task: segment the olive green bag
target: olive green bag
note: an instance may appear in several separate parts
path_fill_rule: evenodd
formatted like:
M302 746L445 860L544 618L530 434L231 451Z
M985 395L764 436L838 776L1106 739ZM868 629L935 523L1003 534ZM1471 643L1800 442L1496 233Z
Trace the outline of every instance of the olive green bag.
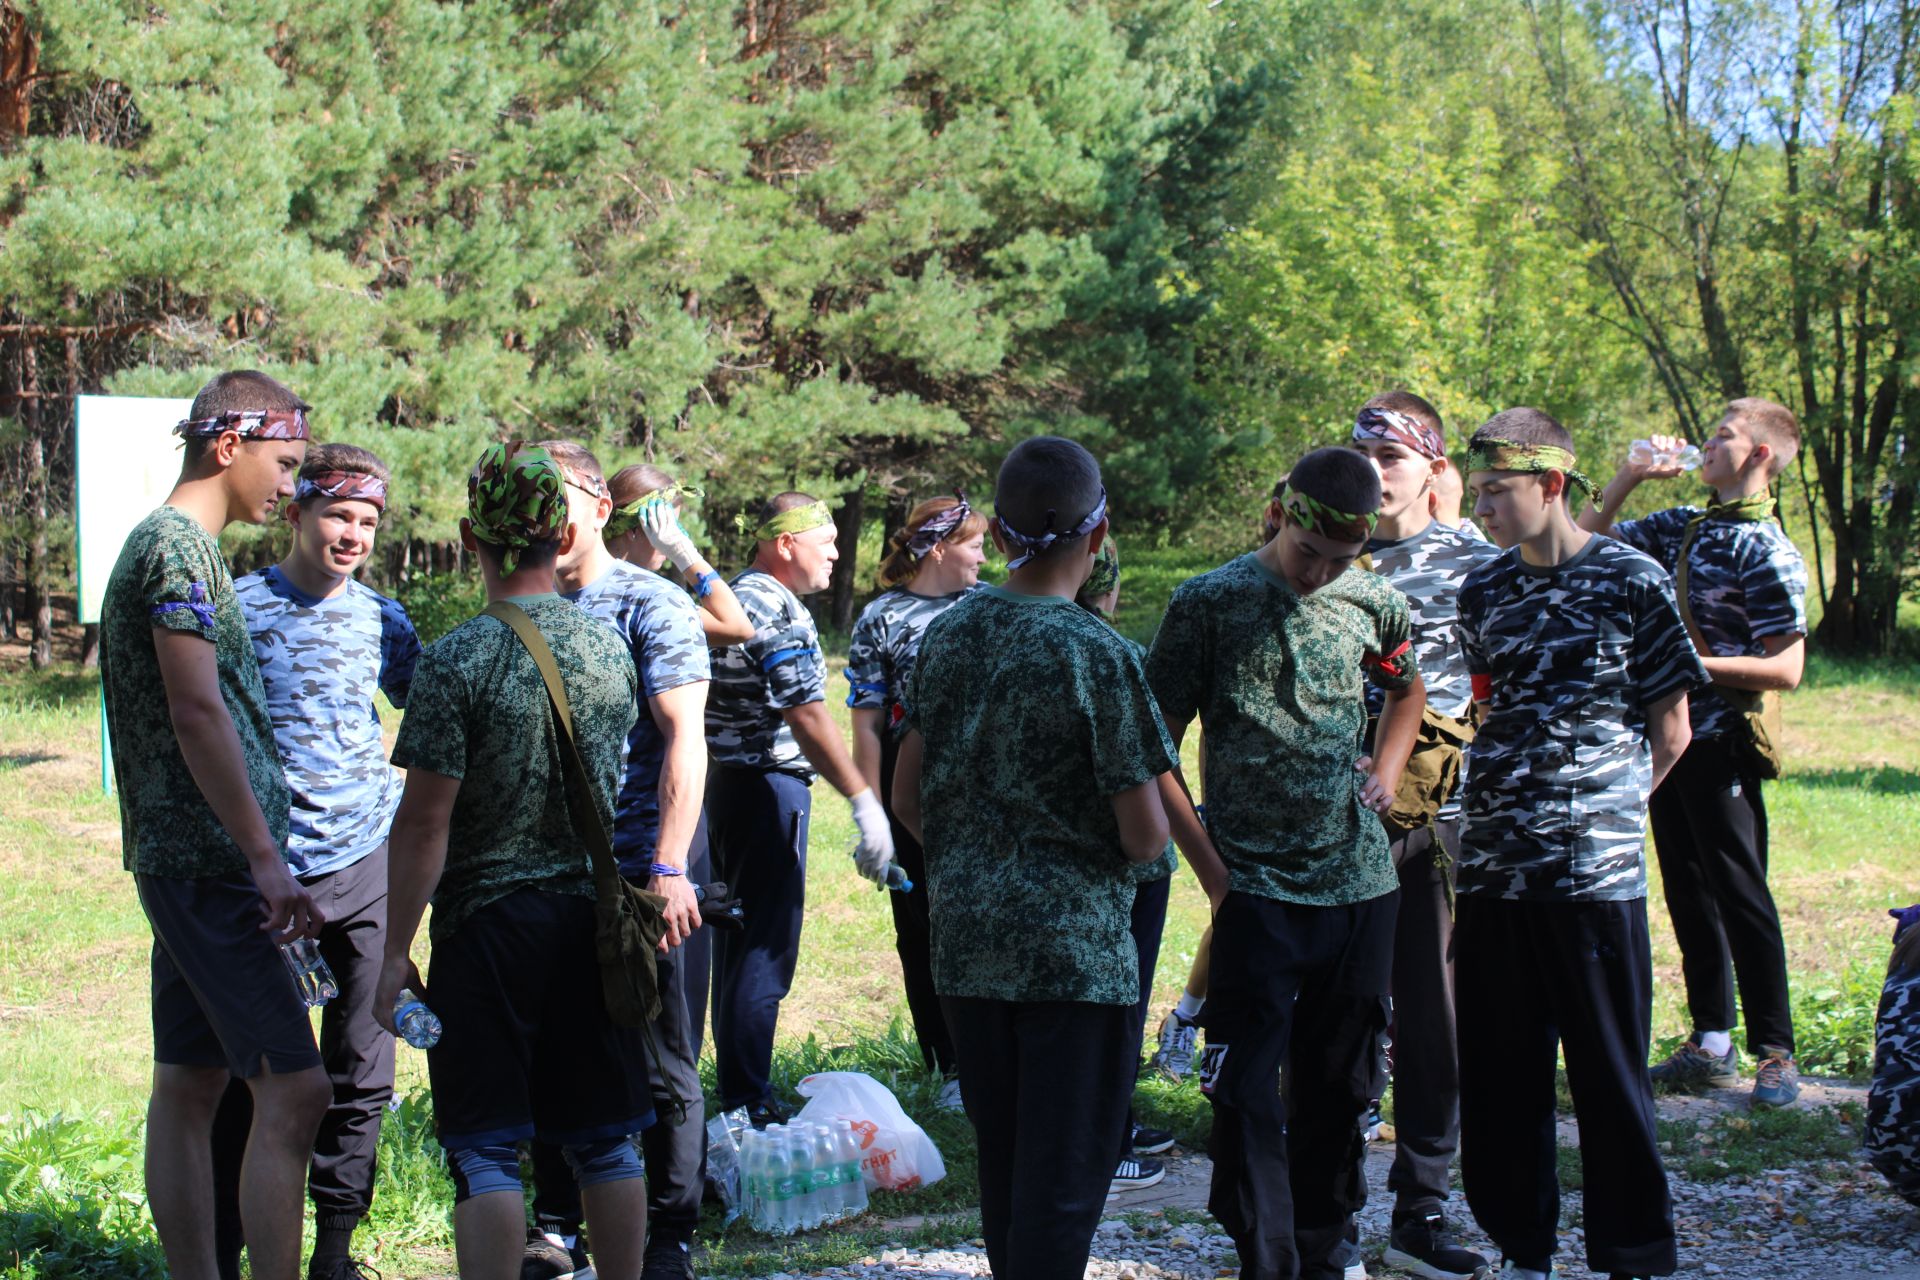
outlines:
M1424 709L1415 744L1402 773L1391 807L1381 817L1390 837L1396 838L1432 824L1458 785L1465 751L1476 733L1472 722L1445 715L1428 706Z
M1747 772L1760 779L1771 780L1781 778L1784 759L1782 751L1781 701L1778 693L1742 690L1715 683L1711 687L1736 713L1745 728L1733 743L1737 763ZM1709 647L1695 621L1688 598L1690 576L1689 551L1699 527L1697 522L1690 525L1680 544L1675 582L1679 609L1687 632L1698 650L1705 652Z

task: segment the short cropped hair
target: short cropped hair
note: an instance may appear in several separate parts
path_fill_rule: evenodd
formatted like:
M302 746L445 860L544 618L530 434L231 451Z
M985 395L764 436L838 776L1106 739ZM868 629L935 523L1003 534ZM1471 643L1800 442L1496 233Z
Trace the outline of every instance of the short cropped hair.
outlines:
M298 474L301 479L310 479L326 472L340 472L371 476L386 484L390 483L389 470L382 460L369 450L345 442L310 445ZM314 495L305 501L325 500L322 495Z
M188 416L191 420L203 420L231 412L269 411L310 412L312 407L279 381L257 370L244 369L223 371L202 387L194 398ZM211 448L214 437L191 437L185 440L184 462L196 462Z
M592 451L575 441L560 439L549 439L537 443L536 447L546 450L563 471L578 476L586 476L605 482L600 462Z
M1736 418L1754 440L1768 445L1772 451L1768 469L1769 478L1779 475L1798 453L1802 438L1800 426L1794 413L1785 406L1762 398L1748 397L1729 402L1726 411L1728 416Z
M1418 395L1402 389L1395 389L1377 394L1364 403L1360 409L1383 409L1408 415L1428 426L1445 438L1445 427L1439 411L1429 401Z
M635 464L622 469L614 475L608 483L613 503L617 507L633 502L649 493L671 487L675 482L672 476L658 467L648 464Z
M1083 446L1062 437L1042 436L1023 441L1011 450L1001 465L996 479L995 508L998 519L1017 532L1035 538L1049 531L1060 533L1076 527L1098 504L1103 489L1099 464ZM1057 541L1042 554L1050 556L1069 543Z
M1571 434L1552 416L1541 410L1529 407L1517 407L1499 412L1486 421L1473 435L1470 446L1491 443L1501 443L1558 447L1570 453L1576 452Z
M1288 488L1300 492L1337 511L1361 516L1379 510L1382 497L1379 473L1365 455L1351 448L1329 447L1315 450L1305 455L1292 468L1286 481Z
M516 572L531 568L536 569L549 567L556 563L560 544L559 539L531 543L517 549ZM480 551L489 558L497 570L507 549L476 537L476 544Z
M819 500L809 494L801 491L787 491L776 495L762 503L756 512L755 527L762 525L782 513L811 505Z

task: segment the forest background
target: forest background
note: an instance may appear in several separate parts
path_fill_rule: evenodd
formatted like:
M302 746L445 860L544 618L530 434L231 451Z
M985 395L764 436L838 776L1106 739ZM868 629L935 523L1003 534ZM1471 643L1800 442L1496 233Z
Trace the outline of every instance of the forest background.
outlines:
M744 0L655 4L605 0L0 1L0 551L42 664L72 571L72 396L86 392L186 395L222 367L263 367L314 402L317 437L370 445L393 465L396 495L371 581L409 601L431 632L473 591L453 538L468 466L485 439L563 435L590 442L610 467L649 459L708 491L696 519L729 565L747 553L733 519L771 490L806 487L836 504L844 553L824 619L843 632L873 570L873 526L896 527L912 500L960 487L980 496L1008 443L1043 430L1076 436L1102 457L1122 538L1211 549L1238 547L1270 483L1303 448L1343 439L1356 403L1386 385L1413 387L1443 408L1456 446L1492 410L1533 403L1567 421L1602 478L1630 438L1662 430L1702 439L1726 398L1764 394L1800 413L1809 445L1782 484L1788 527L1814 554L1821 648L1886 654L1914 565L1920 251L1912 143L1917 2L1833 3L1501 0ZM232 534L236 563L259 564L283 530Z

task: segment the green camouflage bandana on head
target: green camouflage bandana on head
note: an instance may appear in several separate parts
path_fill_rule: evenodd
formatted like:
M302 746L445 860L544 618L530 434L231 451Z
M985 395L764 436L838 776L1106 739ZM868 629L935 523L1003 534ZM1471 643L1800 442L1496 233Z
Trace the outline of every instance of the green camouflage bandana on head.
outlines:
M825 501L817 501L774 514L750 532L755 541L770 541L784 534L798 534L831 524L833 520L831 511ZM739 526L746 529L744 519Z
M1551 470L1562 471L1571 485L1582 490L1592 502L1597 491L1591 480L1575 468L1575 456L1567 450L1552 445L1534 445L1497 441L1469 444L1467 469L1469 473L1477 471L1504 471L1540 475Z
M1120 581L1120 566L1114 540L1108 537L1103 543L1088 577L1076 596L1076 603L1102 617L1110 619L1110 615L1096 603L1102 601L1118 589Z
M1289 485L1279 499L1282 508L1303 528L1310 532L1345 542L1364 542L1372 535L1378 520L1378 512L1352 513L1340 511Z
M533 544L557 541L566 530L568 511L563 470L546 450L515 441L490 445L482 454L469 476L469 518L475 538L502 549L501 574L512 575L518 564L518 552Z
M603 540L612 541L639 527L645 510L655 502L673 502L683 504L687 500L697 500L704 497L704 491L698 487L676 483L644 494L628 503L615 508L602 532Z

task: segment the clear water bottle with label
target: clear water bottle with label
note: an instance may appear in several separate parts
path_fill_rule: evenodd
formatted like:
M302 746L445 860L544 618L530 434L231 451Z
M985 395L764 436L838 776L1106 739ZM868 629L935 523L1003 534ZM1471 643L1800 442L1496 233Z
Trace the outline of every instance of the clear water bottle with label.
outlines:
M791 1146L783 1126L770 1126L765 1132L768 1149L765 1163L767 1224L764 1229L773 1234L784 1235L792 1233L796 1226L798 1203L796 1175L791 1156Z
M443 1032L441 1021L411 990L403 988L397 995L394 1010L394 1021L402 1039L412 1047L422 1050L430 1049L437 1044Z
M809 1130L812 1172L811 1177L817 1201L815 1211L816 1225L827 1225L839 1221L843 1215L840 1182L840 1169L830 1132L824 1124L813 1124Z
M1648 440L1638 439L1629 444L1628 459L1635 466L1658 467L1677 467L1683 471L1693 471L1702 464L1703 456L1698 447L1688 444L1677 450L1661 449Z
M280 945L279 949L297 992L305 1005L310 1008L320 1006L339 995L339 987L315 940L303 937Z
M861 1145L850 1121L844 1121L837 1124L834 1135L837 1156L842 1172L843 1203L848 1217L857 1216L868 1209L868 1196L861 1164Z

